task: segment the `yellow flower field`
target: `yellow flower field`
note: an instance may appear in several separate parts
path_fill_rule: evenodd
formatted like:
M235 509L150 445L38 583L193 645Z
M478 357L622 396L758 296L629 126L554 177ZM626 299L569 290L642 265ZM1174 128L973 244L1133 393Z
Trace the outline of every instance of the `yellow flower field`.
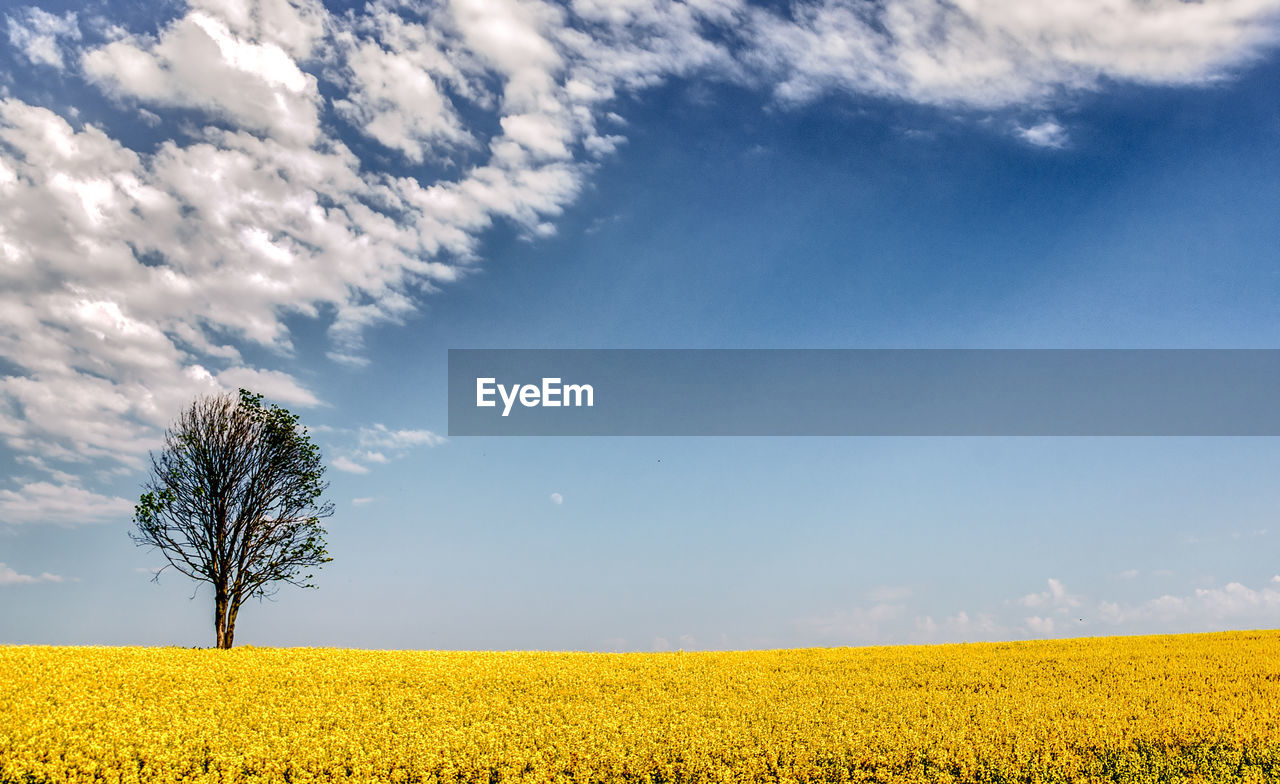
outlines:
M845 781L913 782L1190 781L1280 781L1280 631L914 647L645 654L388 652L324 649L181 649L0 647L0 782L302 782L343 780L406 782L612 782Z

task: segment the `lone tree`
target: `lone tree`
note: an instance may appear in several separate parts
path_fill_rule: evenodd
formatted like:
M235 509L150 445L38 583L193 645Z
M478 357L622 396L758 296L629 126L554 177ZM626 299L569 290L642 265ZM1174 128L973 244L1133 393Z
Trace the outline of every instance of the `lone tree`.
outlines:
M327 487L320 452L296 416L278 405L263 406L261 395L240 389L238 397L228 393L197 398L166 431L162 452L151 454L151 470L135 509L133 541L160 550L171 568L195 580L211 584L214 594L214 622L217 648L232 648L238 610L247 598L273 596L283 583L311 588L309 570L329 561L320 520L333 514L333 505L319 499Z

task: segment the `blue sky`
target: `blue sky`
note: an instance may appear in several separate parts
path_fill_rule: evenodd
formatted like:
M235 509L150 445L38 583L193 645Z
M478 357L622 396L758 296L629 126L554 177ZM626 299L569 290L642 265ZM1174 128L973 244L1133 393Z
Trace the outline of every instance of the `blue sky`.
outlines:
M1280 162L1280 4L1258 0L1051 3L811 2L768 8L731 1L548 4L523 0L330 7L282 0L202 0L147 9L128 4L8 6L0 73L0 643L209 644L208 595L175 574L148 582L160 560L126 538L148 448L193 395L248 385L300 413L326 451L336 509L320 588L245 607L236 634L240 643L424 648L687 649L924 642L1273 627L1280 621L1280 563L1275 562L1280 444L1265 438L732 438L446 438L445 359L448 348L1277 347Z

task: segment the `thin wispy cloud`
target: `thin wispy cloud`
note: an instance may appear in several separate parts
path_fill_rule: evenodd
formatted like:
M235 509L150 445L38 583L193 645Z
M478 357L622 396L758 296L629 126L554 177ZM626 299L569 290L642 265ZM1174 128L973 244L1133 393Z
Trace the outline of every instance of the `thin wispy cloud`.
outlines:
M71 579L59 575L46 572L35 575L21 573L4 563L0 561L0 587L41 583L62 583Z
M822 615L800 619L794 623L796 632L808 645L817 644L827 645L872 644L893 636L907 620L907 606L900 602L885 601L866 606L857 606Z
M1011 629L1001 624L992 613L979 613L972 615L963 609L947 617L938 623L932 616L927 615L916 618L916 630L920 640L927 642L967 642L1010 638L1014 634Z
M362 426L353 431L330 429L324 431L325 438L335 445L335 457L330 464L337 470L354 474L368 474L373 466L385 464L404 457L417 448L442 446L448 439L429 430L417 429L391 429L379 423L369 426Z
M64 68L64 41L68 44L81 40L81 36L76 13L68 12L59 16L35 7L27 7L5 17L9 44L30 63L60 69Z
M868 595L871 600L879 603L888 602L903 601L910 598L916 591L910 586L888 585L875 587Z
M393 430L380 423L369 426L361 427L357 433L357 441L360 447L367 450L378 449L401 451L421 446L433 447L445 444L446 438L428 430L418 429L403 429Z
M23 525L38 525L47 524L68 526L128 521L133 511L133 503L126 499L97 493L70 484L39 481L23 483L15 489L0 490L0 524Z

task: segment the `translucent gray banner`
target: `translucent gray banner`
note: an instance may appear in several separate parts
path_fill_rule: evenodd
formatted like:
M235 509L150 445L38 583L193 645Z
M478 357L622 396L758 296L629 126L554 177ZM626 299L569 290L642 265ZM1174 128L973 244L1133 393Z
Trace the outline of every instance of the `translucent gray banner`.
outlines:
M449 350L449 435L454 436L728 436L810 435L815 436L1280 436L1280 350L937 350Z

